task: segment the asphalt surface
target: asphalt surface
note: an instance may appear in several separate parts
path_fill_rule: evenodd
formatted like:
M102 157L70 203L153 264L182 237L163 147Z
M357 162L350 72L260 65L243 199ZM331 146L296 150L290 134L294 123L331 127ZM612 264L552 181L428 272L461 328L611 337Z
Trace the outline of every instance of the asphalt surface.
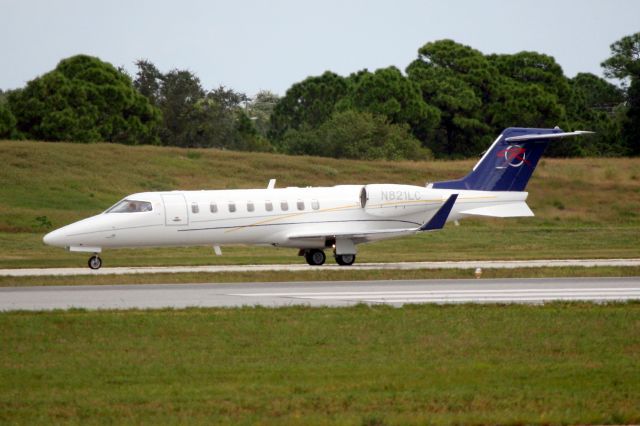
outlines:
M554 301L591 301L600 302L613 301L640 300L640 277L627 278L570 278L447 280L401 280L334 282L243 283L229 284L183 284L83 286L12 287L0 287L0 311L21 310L44 310L78 308L95 309L165 308L262 306L273 307L296 305L323 306L347 306L359 303L400 305L418 303L540 303Z
M320 266L309 266L302 261L296 264L254 265L226 265L192 266L142 267L105 267L98 270L92 270L87 267L77 268L43 268L21 269L0 269L0 276L58 276L143 274L154 273L232 272L290 271L333 270L345 270L345 267L335 265L330 263ZM495 268L508 269L534 267L582 267L611 266L615 267L626 266L640 266L640 259L569 259L529 260L493 260L420 262L378 263L357 263L347 268L351 270L404 270L427 269L460 269Z

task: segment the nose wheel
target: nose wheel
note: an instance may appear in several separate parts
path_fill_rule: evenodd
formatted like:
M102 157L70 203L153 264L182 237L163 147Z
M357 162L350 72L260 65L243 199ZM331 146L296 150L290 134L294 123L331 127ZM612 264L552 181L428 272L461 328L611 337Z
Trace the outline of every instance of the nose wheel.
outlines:
M93 270L97 270L98 269L102 266L102 262L101 258L97 255L93 255L93 256L89 258L88 263L89 268Z

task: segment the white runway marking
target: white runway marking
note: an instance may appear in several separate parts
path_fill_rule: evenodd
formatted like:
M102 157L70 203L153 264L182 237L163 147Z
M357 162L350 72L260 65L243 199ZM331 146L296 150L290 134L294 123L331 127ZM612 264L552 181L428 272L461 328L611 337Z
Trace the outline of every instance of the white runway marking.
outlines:
M417 295L429 295L442 293L451 294L474 294L480 292L484 294L493 293L505 294L508 293L528 293L535 291L550 293L558 293L570 291L574 291L574 288L568 289L556 288L554 289L538 290L526 289L494 290L457 290L435 291L372 291L365 293L371 295L388 295L392 296ZM260 293L232 294L239 296L278 296L299 297L334 296L341 297L360 296L364 292L332 292L328 293L322 292L297 292L275 293L271 292L269 293ZM589 288L581 289L581 291L587 293L594 292L598 293L603 292L616 292L626 290L635 292L640 291L640 288L632 288L625 287L621 288ZM484 281L478 281L479 284Z
M428 303L511 302L540 302L556 300L573 300L596 301L640 299L640 287L622 287L620 288L564 288L542 289L458 290L424 291L371 291L349 292L295 292L273 293L237 293L231 295L245 297L283 297L299 299L326 300L337 300L367 303L384 303L395 304Z
M640 277L622 278L563 278L529 279L411 280L294 282L218 284L182 284L51 286L39 287L0 287L0 311L19 310L41 310L79 308L92 309L109 309L264 306L273 307L297 305L320 306L350 306L358 303L399 305L421 303L542 303L552 301L594 301L598 302L640 300Z
M188 266L144 267L105 267L98 270L92 270L87 267L79 268L42 268L20 269L0 269L0 276L55 276L100 275L146 274L157 273L194 273L241 272L286 271L302 272L307 271L379 270L406 270L429 269L464 269L487 268L509 269L543 267L601 267L640 266L640 259L561 259L539 260L487 260L465 261L411 262L381 263L361 263L346 267L329 264L321 266L310 266L302 263L296 264L256 265L222 265Z

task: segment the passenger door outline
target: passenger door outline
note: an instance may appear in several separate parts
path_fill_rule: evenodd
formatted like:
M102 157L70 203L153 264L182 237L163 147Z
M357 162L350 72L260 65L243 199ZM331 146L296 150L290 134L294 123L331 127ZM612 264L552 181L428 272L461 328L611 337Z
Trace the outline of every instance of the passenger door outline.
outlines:
M187 226L189 222L188 210L186 200L183 194L168 194L162 196L165 212L165 224L168 226Z

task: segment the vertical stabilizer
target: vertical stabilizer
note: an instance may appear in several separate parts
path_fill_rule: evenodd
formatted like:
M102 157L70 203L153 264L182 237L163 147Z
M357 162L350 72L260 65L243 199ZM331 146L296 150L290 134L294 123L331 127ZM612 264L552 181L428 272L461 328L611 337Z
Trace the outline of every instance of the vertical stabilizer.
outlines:
M468 175L461 179L434 183L432 188L496 191L524 191L524 190L549 142L553 139L575 136L593 132L578 131L566 133L557 127L553 129L529 128L507 128L495 141Z

